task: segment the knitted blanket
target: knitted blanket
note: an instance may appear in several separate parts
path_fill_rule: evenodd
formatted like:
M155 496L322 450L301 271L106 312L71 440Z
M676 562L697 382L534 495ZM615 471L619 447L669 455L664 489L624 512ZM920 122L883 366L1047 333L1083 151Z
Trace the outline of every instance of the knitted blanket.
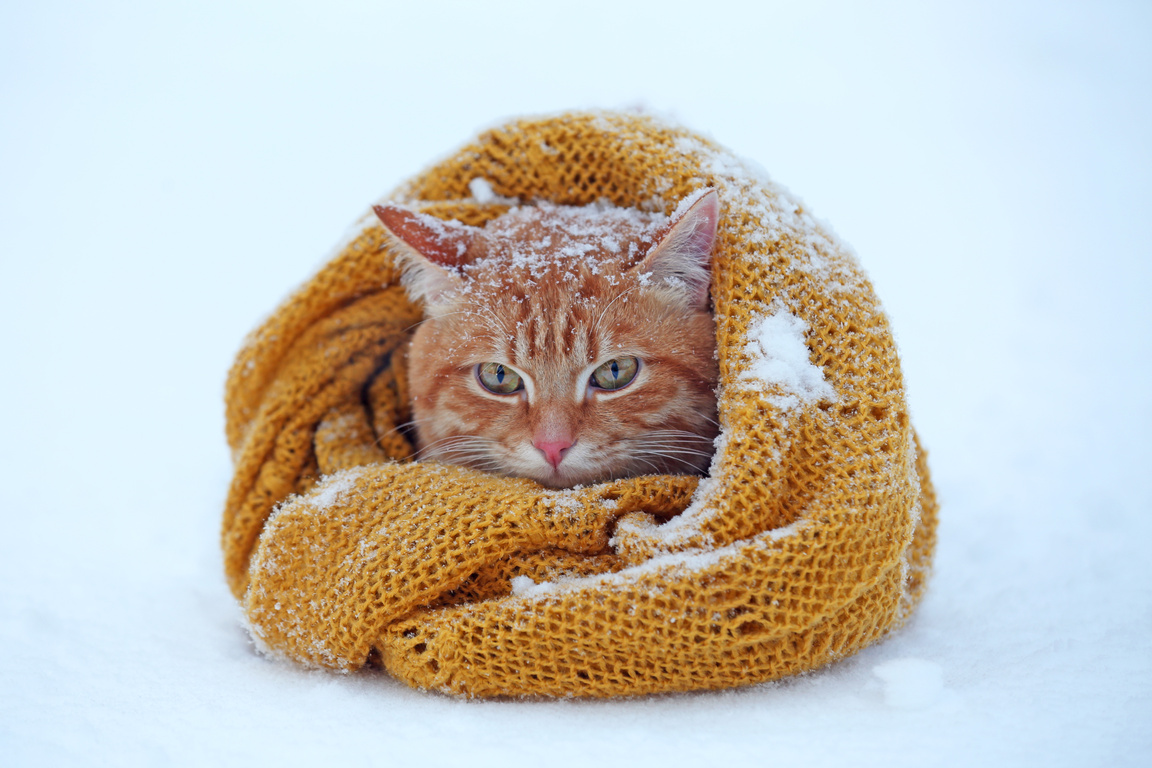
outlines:
M678 201L704 185L718 188L722 207L711 279L721 375L719 413L722 430L708 477L649 476L560 491L457 467L411 461L412 447L397 426L409 419L403 351L422 310L408 302L383 233L369 213L333 259L248 337L227 382L227 435L236 467L224 513L222 537L227 578L260 648L305 664L347 671L375 662L412 686L470 696L613 696L745 685L816 668L862 649L905 621L922 594L933 554L937 508L924 457L910 425L898 356L887 319L853 254L793 197L755 169L705 138L644 116L597 113L522 120L489 131L388 196L437 216L480 225L508 209L506 197L582 205L604 197L616 204L669 213Z

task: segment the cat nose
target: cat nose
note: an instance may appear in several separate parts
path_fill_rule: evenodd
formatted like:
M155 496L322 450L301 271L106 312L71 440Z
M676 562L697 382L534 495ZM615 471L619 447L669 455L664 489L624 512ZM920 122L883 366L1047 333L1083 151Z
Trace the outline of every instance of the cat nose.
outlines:
M563 459L564 453L575 443L572 441L560 440L562 441L533 441L533 445L544 454L547 461L553 468L557 468Z

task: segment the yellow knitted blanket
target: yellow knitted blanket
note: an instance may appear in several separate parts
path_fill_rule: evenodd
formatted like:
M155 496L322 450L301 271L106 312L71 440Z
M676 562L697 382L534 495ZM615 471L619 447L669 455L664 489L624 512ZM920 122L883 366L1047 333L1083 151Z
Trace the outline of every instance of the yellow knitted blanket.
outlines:
M520 120L489 131L390 195L434 215L480 225L508 209L504 197L582 205L604 197L617 205L670 212L679 200L705 185L718 188L722 205L712 284L719 350L721 434L709 477L644 477L561 491L456 467L410 461L411 447L396 426L408 420L403 350L421 311L404 294L381 228L369 214L340 252L247 339L227 382L227 434L235 466L221 531L227 577L261 648L306 664L348 671L373 661L412 686L471 696L612 696L745 685L816 668L865 647L905 621L923 592L934 547L937 508L924 457L910 425L899 361L887 319L853 254L783 189L708 139L644 116L598 113Z

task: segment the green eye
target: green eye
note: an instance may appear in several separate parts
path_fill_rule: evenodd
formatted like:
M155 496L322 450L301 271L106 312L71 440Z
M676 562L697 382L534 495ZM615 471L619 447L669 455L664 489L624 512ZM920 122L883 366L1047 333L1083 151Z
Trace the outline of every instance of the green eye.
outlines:
M523 383L520 375L512 369L502 364L490 362L479 364L476 369L476 374L482 386L489 391L498 394L511 394L523 389Z
M634 380L639 369L639 360L634 357L625 357L611 360L599 366L593 373L589 382L591 386L606 390L617 390L626 386Z

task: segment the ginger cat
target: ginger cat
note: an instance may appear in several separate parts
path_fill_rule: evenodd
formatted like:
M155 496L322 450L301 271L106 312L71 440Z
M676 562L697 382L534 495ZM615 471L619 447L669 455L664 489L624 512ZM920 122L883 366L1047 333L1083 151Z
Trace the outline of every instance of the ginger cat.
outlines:
M404 268L404 284L412 300L424 303L426 318L414 334L409 351L409 381L419 459L441 461L505 475L528 477L548 487L560 488L643 474L706 472L717 432L715 391L718 377L714 323L709 310L710 257L716 234L720 200L714 190L706 188L684 199L671 217L598 203L578 208L542 203L514 208L481 228L440 220L391 203L374 210L394 240Z

